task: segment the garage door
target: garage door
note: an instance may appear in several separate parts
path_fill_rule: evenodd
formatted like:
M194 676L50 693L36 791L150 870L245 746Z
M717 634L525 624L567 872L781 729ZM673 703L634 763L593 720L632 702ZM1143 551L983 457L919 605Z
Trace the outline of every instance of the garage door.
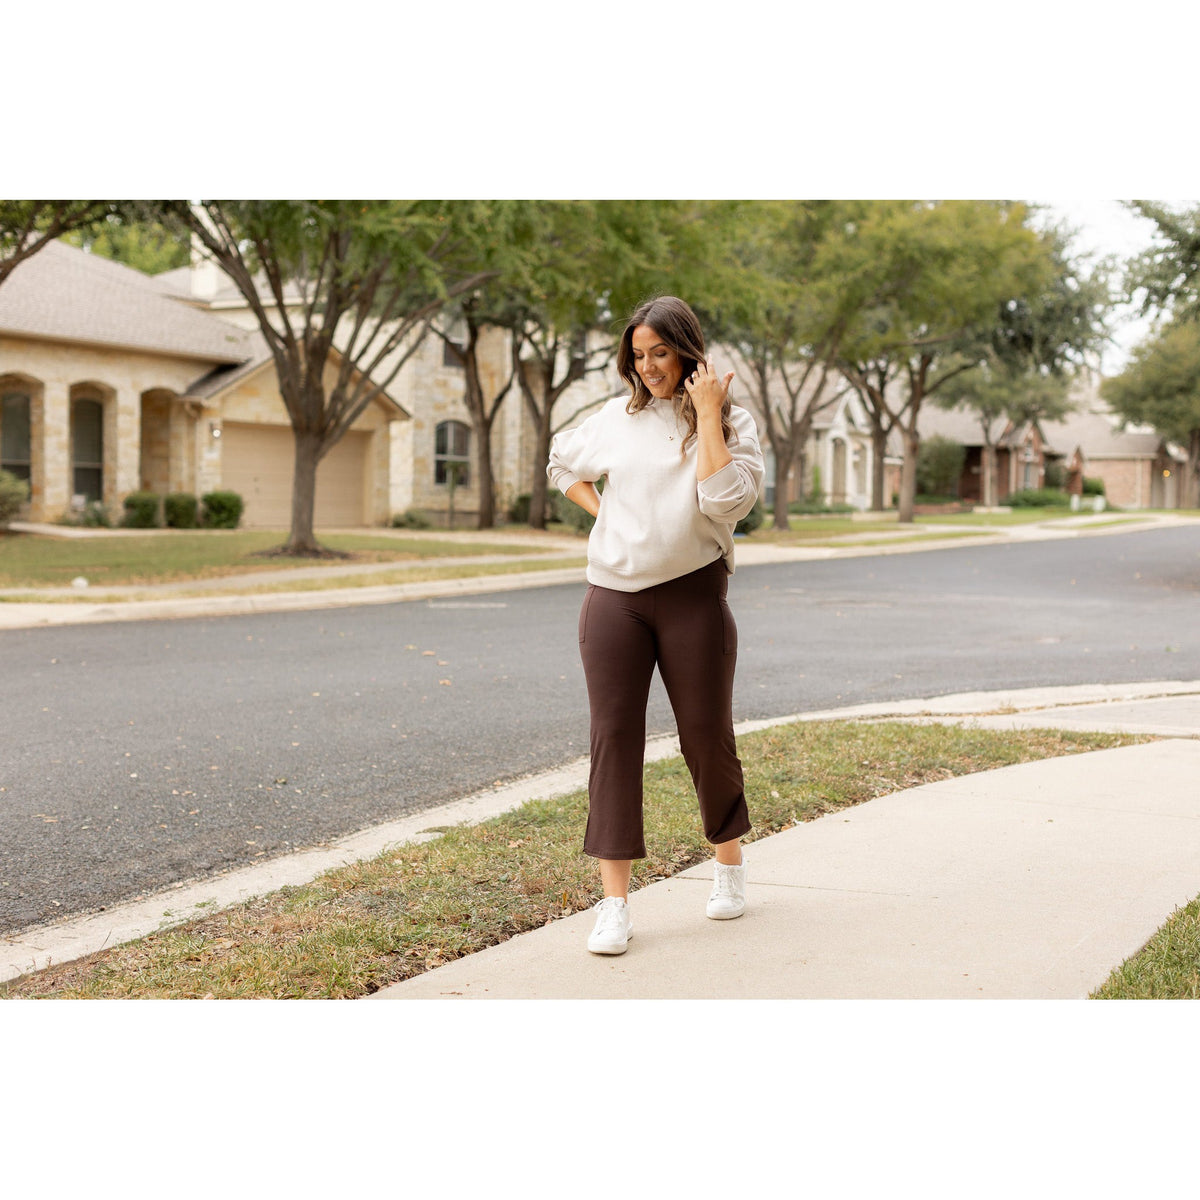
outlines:
M289 528L291 519L291 500L294 446L291 429L225 422L222 433L222 487L238 492L244 500L243 528ZM314 525L318 527L359 526L368 524L364 503L367 456L370 433L348 432L324 458L318 468Z

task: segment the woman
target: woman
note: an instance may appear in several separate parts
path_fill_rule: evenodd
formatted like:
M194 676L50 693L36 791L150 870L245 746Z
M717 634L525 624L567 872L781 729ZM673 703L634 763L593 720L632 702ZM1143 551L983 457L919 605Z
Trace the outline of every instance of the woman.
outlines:
M736 626L725 599L728 575L733 571L733 527L752 510L764 475L755 421L727 398L733 373L717 376L694 311L678 297L659 297L638 308L622 334L616 365L633 395L612 400L577 428L555 436L549 456L548 478L566 497L597 518L588 542L588 587L580 616L579 639L591 710L591 760L585 853L598 859L603 890L587 949L598 954L623 954L632 931L628 901L632 859L646 856L642 824L642 778L647 698L656 664L675 713L682 749L696 788L705 835L715 848L714 884L706 912L713 919L737 918L745 910L745 873L740 840L751 829L732 725L732 693L736 653ZM603 498L593 485L604 479Z

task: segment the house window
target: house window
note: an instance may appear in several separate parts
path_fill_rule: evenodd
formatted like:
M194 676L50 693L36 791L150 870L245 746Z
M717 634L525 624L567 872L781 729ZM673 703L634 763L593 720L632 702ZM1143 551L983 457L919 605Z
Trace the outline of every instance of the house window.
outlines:
M465 365L465 348L463 344L457 341L444 341L442 342L443 350L443 366L462 369Z
M449 467L458 464L456 486L469 486L470 427L460 421L444 421L437 425L435 433L435 484L446 484L449 480Z
M27 482L31 482L31 442L30 397L25 393L9 392L0 397L0 468Z
M103 489L103 403L97 400L87 399L78 399L72 402L72 444L73 492L89 501L101 501Z

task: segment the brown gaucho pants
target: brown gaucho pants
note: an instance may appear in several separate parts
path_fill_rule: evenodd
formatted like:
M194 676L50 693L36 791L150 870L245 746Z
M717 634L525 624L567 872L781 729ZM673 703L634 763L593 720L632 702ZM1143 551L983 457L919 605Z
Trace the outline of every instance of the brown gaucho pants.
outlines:
M676 718L681 748L696 788L705 838L713 845L745 835L751 829L732 723L732 696L737 647L736 625L726 600L728 575L723 559L688 575L634 593L590 585L579 618L580 651L588 689L591 718L591 754L588 820L583 851L600 859L634 859L646 856L643 828L643 768L647 700L654 668L658 668Z

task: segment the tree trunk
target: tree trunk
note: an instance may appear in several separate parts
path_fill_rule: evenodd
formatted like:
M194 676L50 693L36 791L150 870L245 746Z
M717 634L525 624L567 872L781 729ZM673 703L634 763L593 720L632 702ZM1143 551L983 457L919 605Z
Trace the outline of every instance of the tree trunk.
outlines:
M492 420L484 418L476 423L477 471L477 486L479 498L479 507L477 529L493 529L495 522L495 507L494 484L491 444Z
M533 529L545 530L548 489L547 467L552 437L551 408L547 405L544 413L540 411L536 431L534 466L531 482L531 492L529 522Z
M919 435L916 429L916 416L914 412L911 425L903 427L904 455L901 472L899 503L899 523L913 523L916 488L917 463L919 448Z
M774 455L775 463L773 514L773 529L786 532L790 529L788 512L789 492L793 466L793 456L791 444L780 438L770 437L770 441Z
M994 446L989 442L985 441L981 451L981 502L986 507L994 507L996 503L996 496L997 492L995 476L995 465L996 459Z
M294 465L292 495L290 536L284 548L285 553L293 555L315 556L321 554L321 549L315 538L314 523L316 476L319 462L320 436L314 433L294 430Z
M890 499L885 501L887 434L881 421L876 414L872 414L872 445L873 449L872 462L872 511L881 512L890 507Z
M1200 508L1200 430L1192 430L1189 437L1188 459L1183 491L1182 502L1182 507L1189 509Z
M521 363L519 356L519 344L514 336L513 352L515 373L528 411L532 417L535 431L535 450L531 469L529 523L532 529L544 530L546 525L546 511L549 486L546 472L553 433L553 408L556 397L551 394L551 371L538 356Z

